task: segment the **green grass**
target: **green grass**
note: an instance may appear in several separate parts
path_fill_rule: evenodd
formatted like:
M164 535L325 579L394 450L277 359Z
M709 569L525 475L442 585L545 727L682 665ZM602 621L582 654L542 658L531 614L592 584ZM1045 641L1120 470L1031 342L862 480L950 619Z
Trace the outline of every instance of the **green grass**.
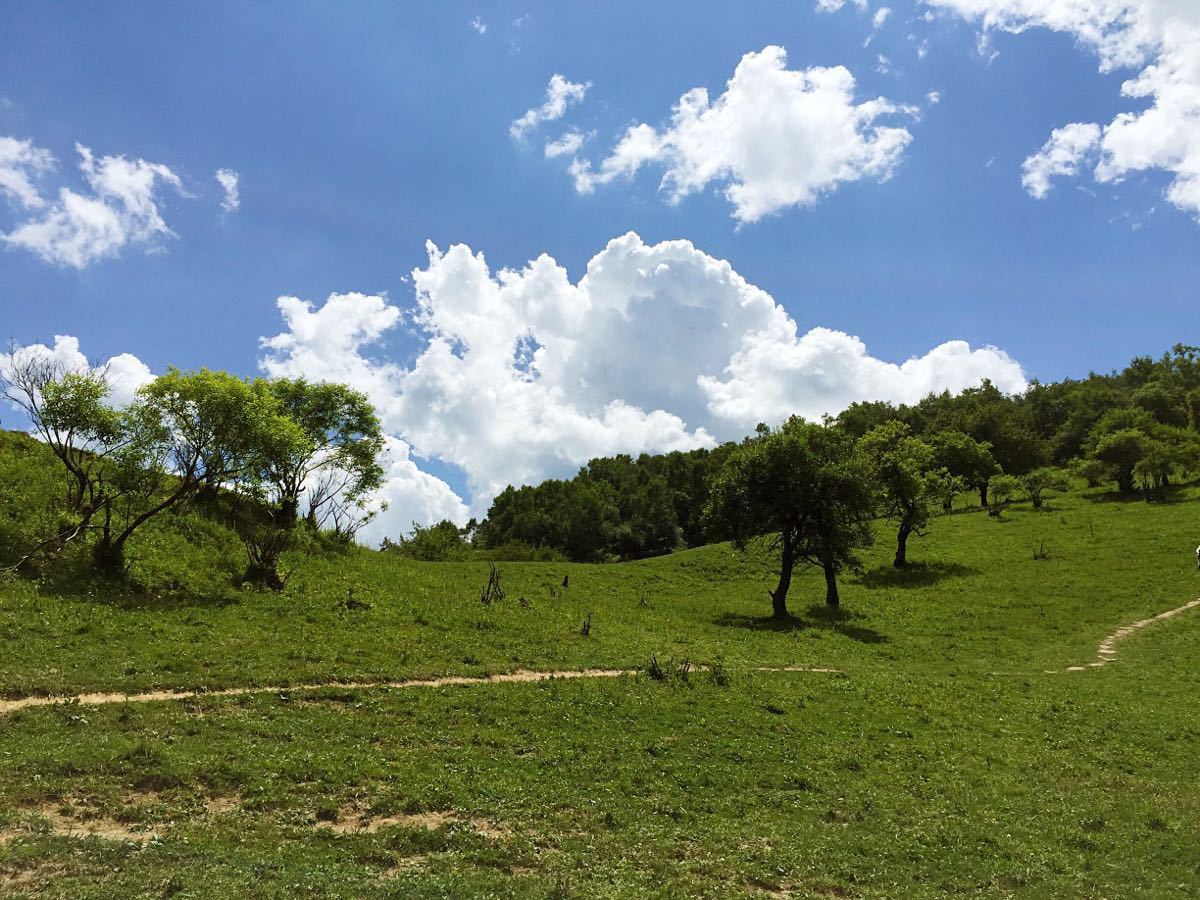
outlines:
M229 588L235 549L212 540L201 558L186 531L209 527L187 518L160 528L133 554L141 589L86 581L64 569L0 584L0 694L331 683L327 688L156 703L29 708L0 719L0 893L70 897L387 896L712 896L1194 896L1200 892L1200 610L1127 637L1112 665L1083 673L1044 673L1093 660L1098 642L1119 626L1180 605L1200 594L1192 553L1200 526L1194 487L1161 504L1122 502L1103 494L1070 494L1040 514L1017 506L998 522L974 511L939 519L909 553L920 564L901 576L892 572L886 524L862 574L844 579L842 616L825 614L821 578L807 573L793 584L794 623L779 629L766 618L771 575L763 559L716 546L626 565L499 563L507 600L486 608L478 602L488 565L420 563L366 551L304 560L281 596ZM336 681L596 666L646 668L651 657L723 667L673 677L356 691ZM149 843L63 834L65 820L154 831ZM337 833L319 822L350 813L396 820L378 831ZM773 665L831 665L845 674L754 672ZM439 812L432 829L406 815Z

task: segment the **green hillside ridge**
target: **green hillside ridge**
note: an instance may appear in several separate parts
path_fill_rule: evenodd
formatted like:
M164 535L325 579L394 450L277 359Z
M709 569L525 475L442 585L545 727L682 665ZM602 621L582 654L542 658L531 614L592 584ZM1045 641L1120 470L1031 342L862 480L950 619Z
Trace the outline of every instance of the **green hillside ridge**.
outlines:
M1200 890L1200 791L1195 762L1200 756L1200 610L1125 637L1111 665L1074 673L1117 628L1182 605L1200 594L1195 558L1198 486L1172 485L1154 504L1093 488L1050 498L1041 512L1016 501L998 519L964 504L909 544L910 568L893 568L894 524L881 521L861 573L842 577L842 610L826 610L820 571L799 570L790 595L795 618L780 624L769 617L776 565L760 548L744 555L723 543L627 563L496 562L505 599L481 604L489 562L432 563L359 547L292 554L283 592L234 586L245 552L216 507L190 507L158 517L130 546L126 579L96 577L82 551L68 550L0 583L0 694L5 696L265 686L263 694L96 706L75 704L25 709L0 717L0 894L52 896L795 896L1187 896ZM56 477L42 446L14 433L1 435L0 547L9 559L51 514ZM593 667L637 669L617 679L379 690L338 687L336 683ZM838 673L758 671L787 665L832 668Z

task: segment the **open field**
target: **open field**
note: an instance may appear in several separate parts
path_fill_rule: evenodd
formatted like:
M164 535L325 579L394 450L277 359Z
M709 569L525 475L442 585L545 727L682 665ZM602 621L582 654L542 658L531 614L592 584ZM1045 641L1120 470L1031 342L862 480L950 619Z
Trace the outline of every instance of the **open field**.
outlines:
M251 695L18 709L0 719L0 885L5 893L56 896L687 896L1192 895L1200 890L1200 702L1200 610L1193 609L1120 638L1112 664L1075 673L1116 630L1196 598L1194 488L1160 504L1116 501L1106 494L1070 494L1040 513L1017 506L998 521L973 511L942 518L911 549L918 566L898 576L890 567L886 525L862 575L845 579L842 615L826 614L816 576L804 575L792 588L797 620L783 629L770 622L765 561L719 545L643 562L606 565L499 563L506 600L480 605L487 564L420 563L366 551L306 560L281 595L244 591L107 594L102 583L8 581L2 588L0 684L4 696L274 687ZM622 677L385 689L337 686L355 682L587 668L638 670ZM785 666L834 668L840 672L758 672ZM659 681L646 672L654 655L667 675ZM329 681L317 691L285 687Z

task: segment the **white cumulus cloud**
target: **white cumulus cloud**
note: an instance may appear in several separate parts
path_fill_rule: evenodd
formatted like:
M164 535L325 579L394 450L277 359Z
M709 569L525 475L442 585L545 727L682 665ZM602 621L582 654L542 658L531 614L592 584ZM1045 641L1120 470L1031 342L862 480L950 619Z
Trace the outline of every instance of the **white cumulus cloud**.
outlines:
M820 327L801 334L793 318L770 295L746 281L726 262L707 255L685 240L650 245L633 232L613 240L592 258L583 277L574 283L554 259L544 254L518 270L492 270L483 256L460 244L443 251L430 244L428 265L413 273L417 302L412 317L424 340L412 365L401 366L381 352L382 339L401 320L401 311L382 296L335 294L320 306L290 297L278 301L288 330L263 342L262 368L269 374L342 381L364 390L380 410L386 429L419 455L462 467L468 477L471 511L480 514L503 486L569 475L590 457L621 452L657 452L713 445L717 440L738 438L760 421L776 422L795 412L813 419L859 400L916 401L930 391L957 390L989 378L1006 392L1026 386L1020 366L1000 350L950 342L898 365L873 358L858 338Z
M50 151L34 146L31 141L0 135L0 193L24 208L41 208L46 204L35 184L42 174L54 168L55 160Z
M545 157L549 159L565 156L574 156L582 146L584 139L584 135L573 131L565 133L557 139L546 143L544 149Z
M222 188L223 196L220 207L227 213L232 213L240 207L239 183L240 177L238 173L228 168L223 168L216 171L214 176Z
M1166 198L1178 207L1200 218L1200 3L1195 0L923 0L928 6L950 12L981 25L985 35L991 29L1019 32L1036 26L1068 34L1099 58L1101 72L1131 69L1138 74L1122 83L1121 94L1138 104L1134 110L1119 113L1109 123L1076 123L1055 131L1043 149L1026 160L1024 176L1026 186L1034 196L1044 196L1052 175L1075 175L1089 159L1094 179L1101 183L1116 182L1134 172L1162 170L1171 176ZM1079 143L1095 134L1095 140L1086 148Z
M1098 125L1090 123L1073 123L1054 130L1040 151L1025 160L1022 167L1022 184L1031 196L1041 199L1050 191L1052 178L1059 176L1073 176L1077 174L1082 161L1094 152L1100 141L1101 129Z
M65 371L84 373L92 370L93 366L80 349L80 342L76 337L67 335L55 335L53 347L38 343L14 347L7 353L0 353L0 376L9 374L14 361L21 362L41 359L50 360ZM122 407L132 401L138 389L153 380L154 376L148 366L135 356L122 352L97 366L105 371L110 389L109 404L115 407Z
M58 198L38 217L27 221L0 237L7 245L27 249L49 263L82 269L95 260L116 256L127 244L140 244L154 247L159 238L174 236L158 209L157 191L164 184L181 191L183 183L168 166L120 156L104 156L97 159L89 148L76 144L80 159L80 168L92 192L85 195L64 187L59 190Z
M560 74L554 74L548 83L545 102L541 105L530 109L510 125L510 134L515 139L522 139L529 132L542 123L554 121L562 118L570 105L581 102L591 86L591 82L579 83L571 82Z
M409 445L398 438L388 436L384 462L385 482L374 498L376 504L387 504L385 508L359 532L358 539L378 546L386 536L394 540L411 532L414 523L426 525L448 519L462 526L470 517L469 509L445 482L421 470L411 458Z
M695 88L682 95L673 110L671 122L660 130L647 124L631 125L609 156L595 169L585 160L575 159L570 171L580 192L589 192L598 185L629 177L649 163L665 168L661 187L672 204L714 182L722 184L739 223L747 223L792 206L809 204L843 184L870 177L885 180L892 175L912 137L905 127L884 123L897 116L916 116L916 107L898 105L882 97L855 102L855 77L843 66L790 70L784 48L772 46L743 55L723 93L713 101L705 88Z

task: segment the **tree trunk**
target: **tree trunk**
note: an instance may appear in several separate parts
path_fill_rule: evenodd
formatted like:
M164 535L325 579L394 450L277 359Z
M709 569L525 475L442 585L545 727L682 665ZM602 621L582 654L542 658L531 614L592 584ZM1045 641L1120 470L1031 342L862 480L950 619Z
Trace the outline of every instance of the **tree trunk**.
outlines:
M1043 496L1039 493L1035 493L1031 495L1032 505L1034 509L1041 509L1043 506Z
M795 563L794 547L791 537L785 534L782 538L781 567L778 585L775 591L771 593L773 616L777 619L786 619L789 615L786 604L786 599L790 584Z
M894 562L894 567L901 568L907 566L907 541L913 529L911 525L906 521L902 521L899 528L897 540L897 547Z
M93 552L93 561L96 569L106 574L113 575L120 575L125 569L124 542L111 540L107 538L103 538L96 543Z
M830 607L840 607L840 600L836 577L836 569L832 560L827 558L823 564L824 573L826 582L826 605Z
M979 483L978 487L981 507L987 508L988 504L988 482L984 481Z
M258 564L251 564L243 577L243 582L265 586L274 591L283 591L284 583L278 571L277 561L265 562Z
M1134 480L1131 467L1130 469L1122 469L1117 472L1117 481L1120 493L1132 493L1134 490Z

